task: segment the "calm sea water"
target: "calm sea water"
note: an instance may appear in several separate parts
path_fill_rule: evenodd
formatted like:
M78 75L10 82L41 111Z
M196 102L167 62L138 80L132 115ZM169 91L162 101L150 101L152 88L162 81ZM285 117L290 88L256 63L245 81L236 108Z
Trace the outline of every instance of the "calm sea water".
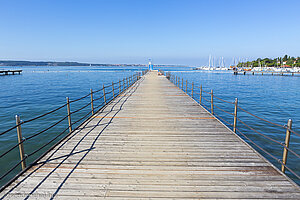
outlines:
M21 119L25 121L54 109L66 103L66 96L73 100L83 96L89 93L91 88L95 91L100 89L103 85L110 85L112 81L116 82L137 72L144 68L130 67L125 68L108 66L106 67L22 67L23 72L22 75L0 76L0 83L1 87L0 96L0 133L15 125L15 114L20 115ZM40 119L22 125L22 131L23 137L27 138L43 130L63 118L67 113L66 107L56 112ZM68 124L67 120L65 119L55 127L36 137L24 142L25 154L30 154L50 141L67 128ZM0 177L7 171L19 162L19 156L18 147L11 152L0 159ZM17 137L16 130L14 130L0 137L0 155L8 149L17 143ZM28 163L33 161L67 133L60 134L55 140L35 154L28 158ZM90 102L90 96L80 101L71 104L71 112L74 111ZM72 116L72 122L78 121L82 116L91 111L90 105ZM6 182L22 169L18 166L9 176L0 181L0 185ZM103 99L94 102L94 108L103 103ZM101 97L103 93L101 92L94 94L94 99ZM0 67L4 69L14 69L14 67ZM72 127L78 126L83 120L80 121ZM111 97L113 93L109 93L107 98Z
M212 88L214 95L230 102L234 102L235 98L238 98L238 105L247 111L249 111L253 114L281 125L286 125L289 118L293 120L292 129L300 134L300 77L287 76L255 75L235 75L231 72L207 71L195 71L191 70L175 71L170 70L172 74L194 83L195 87L195 92L200 93L198 86L202 85L203 89L209 93ZM263 121L248 114L239 109L238 116L244 123L259 132L258 133L248 127L242 123L238 121L237 126L239 130L243 133L251 140L278 159L282 159L283 150L283 146L268 139L259 134L260 133L265 135L283 144L285 140L286 130ZM287 166L299 175L300 173L300 159L291 153L288 156ZM214 112L221 117L223 122L231 128L233 123L233 116L214 107ZM252 142L239 133L237 133L259 152L276 166L280 168L281 164L259 148L251 143ZM291 132L290 148L300 155L300 137ZM214 98L214 104L227 112L234 113L234 105L226 103ZM300 185L300 181L288 171L286 173L296 182ZM210 102L202 100L205 106L210 110ZM210 94L203 93L203 97L210 100ZM199 100L199 94L195 94L195 98ZM191 86L188 92L191 92Z
M8 76L0 76L1 89L0 94L0 133L15 124L15 115L19 114L24 121L62 105L66 102L66 97L70 97L70 100L89 94L90 89L97 90L104 84L109 84L113 81L117 81L144 69L135 67L108 67L22 67L23 71L22 75ZM173 72L171 73L195 83L195 91L199 92L197 88L201 83L205 91L213 90L215 95L228 101L233 102L236 97L239 101L239 106L259 116L282 125L286 124L290 117L293 121L293 129L300 133L300 77L281 76L239 75L235 76L230 72L212 72L194 71L189 68L171 67L164 67L163 70ZM243 121L260 132L280 142L284 142L285 130L257 119L239 110L238 115ZM50 116L22 125L23 137L28 137L46 128L60 119L66 114L66 109L64 108ZM29 154L49 141L68 126L66 119L54 128L24 143L25 152ZM239 122L237 127L251 139L278 158L282 157L283 147L250 130ZM0 159L0 176L19 161L18 149L16 149ZM15 130L0 137L0 154L17 142L17 136ZM289 152L288 166L300 175L300 160ZM300 138L292 134L290 148L299 154L300 150ZM215 99L216 105L229 112L233 112L233 105L221 102ZM230 123L234 122L233 117L215 108L216 113ZM65 133L43 149L32 156L28 161L33 161L55 142L62 137ZM87 98L72 105L71 110L75 109L88 103L91 99ZM89 106L73 116L72 120L77 120L90 110ZM20 170L19 166L11 174L1 181L0 185L7 181ZM279 167L279 163L253 146L275 165ZM93 97L98 98L102 93L100 92ZM209 107L209 102L203 101L205 105ZM95 107L103 102L97 101ZM195 98L199 99L199 95L195 93ZM287 172L299 184L300 182ZM209 100L209 96L204 93L205 97ZM9 69L14 67L0 67Z

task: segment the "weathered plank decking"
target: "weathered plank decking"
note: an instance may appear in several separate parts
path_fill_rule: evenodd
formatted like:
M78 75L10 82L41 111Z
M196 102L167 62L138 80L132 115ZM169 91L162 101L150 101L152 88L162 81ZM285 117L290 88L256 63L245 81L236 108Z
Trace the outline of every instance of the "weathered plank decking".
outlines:
M157 76L157 72L150 72L123 94L110 103L101 113L97 113L93 119L85 124L64 142L58 146L44 157L41 162L28 171L1 193L0 197L16 199L48 199L52 197L56 199L232 199L236 198L241 199L300 199L300 192L299 188L221 123L163 76Z

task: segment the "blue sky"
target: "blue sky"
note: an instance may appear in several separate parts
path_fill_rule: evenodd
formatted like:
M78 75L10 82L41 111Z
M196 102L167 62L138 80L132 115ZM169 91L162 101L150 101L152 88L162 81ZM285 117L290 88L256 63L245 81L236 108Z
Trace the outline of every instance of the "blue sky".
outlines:
M199 65L206 64L210 54L216 57L224 56L229 65L233 57L247 59L262 57L275 57L287 54L294 56L300 56L300 17L299 13L300 1L296 0L218 0L180 0L91 0L0 0L0 60L40 60L73 61L97 63L146 63L148 58L152 58L154 63L167 64L178 64Z

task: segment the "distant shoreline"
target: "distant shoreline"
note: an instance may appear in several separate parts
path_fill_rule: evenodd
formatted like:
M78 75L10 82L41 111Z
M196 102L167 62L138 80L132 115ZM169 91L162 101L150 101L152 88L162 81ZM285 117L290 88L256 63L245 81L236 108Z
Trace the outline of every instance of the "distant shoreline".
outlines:
M11 61L7 60L9 61L0 61L0 67L3 66L21 67L24 66L37 66L35 67L44 66L87 66L110 66L123 67L132 66L141 67L145 67L148 65L142 64L95 64L87 63L71 62L67 62L43 61ZM153 65L155 66L174 67L190 67L186 65L169 65L163 64L165 65Z

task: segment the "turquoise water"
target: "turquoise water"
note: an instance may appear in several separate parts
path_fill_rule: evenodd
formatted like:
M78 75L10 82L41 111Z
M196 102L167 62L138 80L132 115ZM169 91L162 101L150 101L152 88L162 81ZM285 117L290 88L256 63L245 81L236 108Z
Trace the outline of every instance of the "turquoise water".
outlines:
M0 94L0 133L15 124L15 115L19 114L24 121L63 105L68 97L73 100L89 93L91 88L98 91L103 84L109 84L113 81L117 81L144 69L136 67L108 67L22 67L23 71L22 75L6 76L0 76L1 89ZM245 75L234 76L231 72L210 72L194 71L189 68L162 67L162 69L195 83L195 99L199 98L197 86L201 84L206 91L213 89L215 95L228 101L233 102L236 97L239 101L239 106L259 116L282 125L286 124L290 117L293 121L293 130L300 133L300 77ZM246 114L239 110L238 115L243 121L260 132L283 143L286 131L279 127L274 126ZM66 107L48 116L23 125L22 130L24 138L32 135L54 123L66 115ZM29 154L49 141L69 125L65 119L56 127L24 143L25 153ZM250 130L239 122L237 127L250 138L269 152L281 159L283 147ZM0 176L19 161L18 148L0 159ZM17 143L16 130L14 130L0 137L0 154ZM300 159L289 153L288 160L288 166L300 175ZM290 147L299 154L300 150L300 139L292 133ZM215 98L215 104L228 112L233 112L233 104L222 103ZM90 102L90 98L88 97L71 105L71 112ZM234 122L233 117L215 108L215 113L230 123ZM90 111L90 105L81 111L72 116L72 121L76 121ZM33 155L28 161L32 161L40 155L56 141L67 133L63 134L39 152ZM19 166L12 174L1 181L0 185L7 181L20 170ZM280 164L258 149L268 159L279 168ZM100 100L95 103L95 107L104 103ZM99 92L93 98L98 98L103 94ZM208 95L204 93L204 98L210 99ZM209 102L203 102L209 109ZM11 69L14 67L0 67L1 68ZM287 173L299 183L288 171ZM74 126L79 125L81 120Z

